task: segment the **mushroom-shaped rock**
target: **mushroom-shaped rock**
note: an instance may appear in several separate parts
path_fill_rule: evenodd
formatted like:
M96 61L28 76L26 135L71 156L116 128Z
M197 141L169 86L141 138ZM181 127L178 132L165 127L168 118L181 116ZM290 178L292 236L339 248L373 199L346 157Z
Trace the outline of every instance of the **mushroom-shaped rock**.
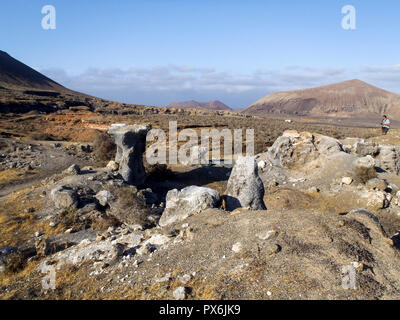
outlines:
M117 151L115 160L119 165L119 172L125 181L130 184L139 185L143 183L146 177L145 170L143 163L143 155L146 145L146 135L151 129L151 125L113 125L109 128L108 132L114 139L117 146Z
M236 162L229 179L226 191L225 190L226 198L227 210L231 211L241 207L249 207L253 210L267 210L263 199L264 195L264 186L262 181L258 174L258 166L254 157L240 157Z
M213 189L195 186L190 186L178 191L177 189L171 190L167 193L166 200L166 207L159 222L159 226L165 226L185 219L191 215L199 213L208 208L213 208L217 206L220 199L220 195L219 192Z

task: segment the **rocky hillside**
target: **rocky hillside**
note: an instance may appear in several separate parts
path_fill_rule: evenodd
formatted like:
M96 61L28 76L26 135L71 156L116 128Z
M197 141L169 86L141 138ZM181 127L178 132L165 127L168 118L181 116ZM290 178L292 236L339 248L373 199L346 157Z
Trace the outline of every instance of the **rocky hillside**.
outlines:
M398 299L400 295L400 257L399 253L400 207L400 154L394 146L357 138L335 139L324 135L307 132L287 131L266 151L255 156L238 158L233 168L221 166L189 166L178 174L160 169L157 180L144 166L142 156L148 125L119 125L110 126L109 131L117 147L117 156L104 167L81 167L75 164L29 188L22 189L2 199L0 206L0 297L6 299L55 299L59 298L130 299ZM53 283L49 277L52 269L56 275ZM47 288L43 287L43 277L49 281Z
M8 113L12 112L19 113L23 113L32 111L41 112L53 112L58 110L76 106L85 106L93 109L105 104L104 100L92 97L88 95L70 90L66 88L26 65L15 59L5 52L0 51L0 113Z
M15 59L5 52L0 50L0 86L4 88L13 89L17 88L30 90L31 89L46 91L54 91L58 92L67 91L67 89L21 62Z
M334 117L375 118L386 113L393 119L400 120L400 95L383 90L359 80L352 80L325 86L303 90L273 93L262 98L251 105L241 112L254 115L263 115L268 114L319 117Z
M185 108L198 109L219 110L232 110L232 109L223 103L217 100L204 103L191 100L192 101L178 102L173 102L166 107L171 108Z

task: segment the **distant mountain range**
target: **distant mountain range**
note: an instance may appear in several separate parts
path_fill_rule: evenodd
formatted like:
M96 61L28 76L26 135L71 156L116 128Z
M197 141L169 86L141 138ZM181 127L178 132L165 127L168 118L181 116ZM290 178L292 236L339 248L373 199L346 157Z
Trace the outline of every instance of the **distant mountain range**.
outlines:
M171 103L166 107L171 108L185 108L198 109L219 110L232 110L232 109L223 103L217 100L203 103L192 100L188 101L182 102L175 102Z
M386 113L391 119L400 120L400 95L379 88L359 80L352 80L334 84L309 89L272 93L262 98L240 112L251 115L268 115L314 117L374 118ZM0 112L27 112L32 110L50 112L75 106L86 106L93 110L99 108L107 107L112 108L115 104L124 109L125 104L115 103L68 89L12 57L4 51L0 51ZM220 101L212 101L203 103L192 100L183 102L176 102L169 104L167 108L186 108L214 110L233 110Z
M302 90L272 93L260 99L240 112L252 115L266 115L270 114L279 115L288 115L310 117L350 117L365 118L376 117L387 113L391 118L400 120L400 95L378 88L362 81L356 79L320 87Z

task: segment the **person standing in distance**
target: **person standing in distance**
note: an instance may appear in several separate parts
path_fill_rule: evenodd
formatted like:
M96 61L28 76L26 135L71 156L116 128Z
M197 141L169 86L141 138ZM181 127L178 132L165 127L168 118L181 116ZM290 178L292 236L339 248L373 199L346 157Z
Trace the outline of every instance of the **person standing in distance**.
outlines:
M387 116L385 115L383 115L382 118L381 126L382 128L382 135L387 135L387 133L388 133L390 129L391 123Z

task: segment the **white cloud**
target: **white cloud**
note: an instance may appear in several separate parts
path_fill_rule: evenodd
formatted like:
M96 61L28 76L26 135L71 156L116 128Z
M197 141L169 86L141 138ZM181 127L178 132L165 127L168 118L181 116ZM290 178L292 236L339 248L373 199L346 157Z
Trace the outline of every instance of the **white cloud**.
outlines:
M207 100L218 99L233 107L245 107L267 94L273 92L308 88L356 78L375 84L389 90L400 91L400 65L386 66L368 66L348 71L344 68L327 68L321 69L298 66L289 66L281 70L257 70L252 73L244 74L237 74L218 71L212 68L199 68L192 66L182 66L170 65L168 66L157 66L149 68L134 67L127 69L114 68L102 69L90 68L80 74L72 75L61 69L43 69L39 71L69 88L105 98L126 102L153 105L165 105L171 102L191 99L200 100Z

